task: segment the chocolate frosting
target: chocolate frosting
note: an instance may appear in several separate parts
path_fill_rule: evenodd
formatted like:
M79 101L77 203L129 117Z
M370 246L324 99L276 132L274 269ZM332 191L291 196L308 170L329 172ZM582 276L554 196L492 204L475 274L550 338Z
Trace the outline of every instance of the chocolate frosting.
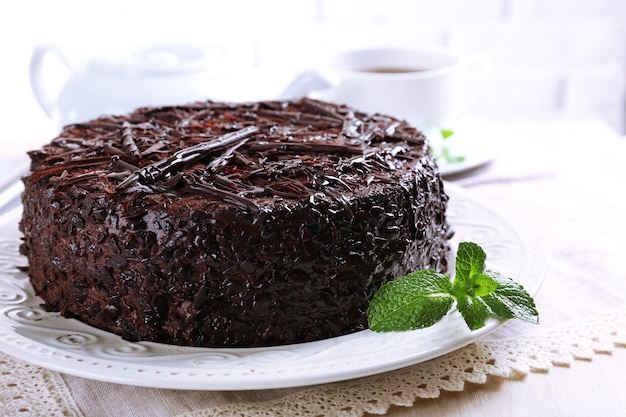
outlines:
M345 106L308 99L296 101L269 101L249 103L200 102L184 106L143 108L125 116L110 116L66 127L51 143L31 153L31 173L24 178L23 217L20 226L25 238L20 251L28 257L31 282L47 308L130 339L194 346L252 347L306 342L362 330L367 326L365 314L370 298L383 283L422 267L447 271L451 230L445 219L447 195L423 134L403 121L379 114L365 114Z

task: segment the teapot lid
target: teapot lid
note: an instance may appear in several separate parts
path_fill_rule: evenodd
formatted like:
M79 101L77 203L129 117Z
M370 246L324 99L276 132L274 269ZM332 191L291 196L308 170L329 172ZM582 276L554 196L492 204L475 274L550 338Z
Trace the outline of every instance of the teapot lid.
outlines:
M226 49L219 45L212 45L181 43L173 43L171 44L161 44L147 45L131 48L116 48L100 55L92 62L100 67L105 67L109 70L133 71L149 74L161 74L202 71L209 69L215 69L226 56Z

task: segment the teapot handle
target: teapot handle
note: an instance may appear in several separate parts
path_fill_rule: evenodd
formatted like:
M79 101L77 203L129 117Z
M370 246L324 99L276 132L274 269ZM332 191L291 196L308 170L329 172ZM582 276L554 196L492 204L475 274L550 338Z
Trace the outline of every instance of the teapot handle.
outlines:
M76 72L78 67L67 51L60 47L51 45L38 45L35 49L31 58L30 67L30 79L31 87L38 102L48 117L52 117L52 110L55 100L46 84L44 63L45 59L48 54L55 54L60 60L72 73Z

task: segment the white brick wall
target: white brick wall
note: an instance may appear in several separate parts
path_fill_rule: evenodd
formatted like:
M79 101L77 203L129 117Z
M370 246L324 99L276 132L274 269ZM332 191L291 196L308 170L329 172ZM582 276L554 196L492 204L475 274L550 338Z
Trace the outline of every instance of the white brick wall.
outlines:
M77 0L31 0L22 2L5 2L0 5L0 44L14 65L4 69L12 81L0 81L4 99L13 93L13 100L0 100L0 111L11 108L16 96L23 100L25 106L34 106L26 74L30 52L35 44L45 42L60 42L79 48L93 48L112 42L173 40L190 40L225 44L231 49L233 61L241 68L260 68L284 75L284 81L300 69L315 64L321 57L339 49L376 44L398 44L407 45L423 43L449 46L467 52L482 52L491 56L495 64L495 74L489 87L474 111L486 117L536 117L555 116L600 118L622 132L626 132L626 0L241 0L220 1L214 0L116 0L86 2Z
M485 53L494 60L495 70L493 80L477 107L476 112L489 117L521 117L552 116L593 117L601 119L622 132L626 131L626 1L620 0L391 0L383 2L374 0L320 0L320 16L324 35L340 43L359 45L371 43L430 43L448 46L470 53L475 52Z
M626 5L623 1L617 0L510 0L511 7L510 8L516 16L528 17L537 16L545 16L555 18L566 16L616 16L621 15L623 19L626 9Z

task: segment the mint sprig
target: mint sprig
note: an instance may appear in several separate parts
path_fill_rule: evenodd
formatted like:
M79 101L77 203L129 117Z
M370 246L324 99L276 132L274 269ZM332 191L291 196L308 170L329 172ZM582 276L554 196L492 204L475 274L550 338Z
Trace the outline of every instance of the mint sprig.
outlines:
M466 156L454 155L452 154L446 140L454 135L454 131L449 129L441 128L440 132L442 139L442 143L441 147L437 153L431 145L430 151L435 157L437 161L443 161L450 164L465 162Z
M369 328L375 332L405 331L429 327L441 320L452 308L455 303L465 322L472 331L482 328L489 317L497 317L501 319L518 319L537 324L538 315L533 298L518 282L485 268L486 254L480 246L471 242L461 242L458 247L454 281L444 274L429 270L420 270L384 284L374 296L367 311Z

